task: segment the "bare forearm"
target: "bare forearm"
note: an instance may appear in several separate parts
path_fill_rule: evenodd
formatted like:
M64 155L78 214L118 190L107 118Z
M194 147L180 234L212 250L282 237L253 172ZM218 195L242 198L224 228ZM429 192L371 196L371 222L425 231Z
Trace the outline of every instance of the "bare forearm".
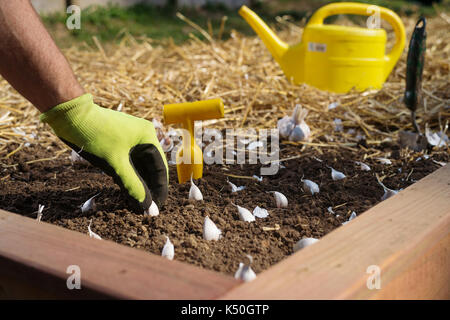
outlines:
M38 108L41 112L45 112L54 106L82 95L84 91L76 79L69 64L48 33L28 0L0 0L0 74L21 94Z

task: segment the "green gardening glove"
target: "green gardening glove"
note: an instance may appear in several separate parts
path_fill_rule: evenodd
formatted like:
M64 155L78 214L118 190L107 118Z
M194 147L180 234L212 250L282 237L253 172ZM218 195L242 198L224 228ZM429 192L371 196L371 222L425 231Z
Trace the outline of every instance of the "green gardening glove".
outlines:
M153 200L159 206L165 202L168 194L168 168L166 158L158 140L153 124L149 121L120 112L100 107L94 103L91 94L85 94L77 98L54 107L40 116L41 121L49 124L59 138L92 164L100 168L114 179L114 180L128 196L134 209L141 213L149 208Z

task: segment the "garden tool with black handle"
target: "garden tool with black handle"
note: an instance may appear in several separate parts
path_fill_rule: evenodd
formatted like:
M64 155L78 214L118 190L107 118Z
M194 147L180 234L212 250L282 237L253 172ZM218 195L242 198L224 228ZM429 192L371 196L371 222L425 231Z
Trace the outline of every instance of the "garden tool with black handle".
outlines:
M420 129L416 121L416 113L418 106L422 104L422 77L425 59L426 43L426 19L422 17L417 22L410 41L408 54L407 56L406 79L406 87L404 97L404 103L411 112L411 117L412 123L415 133L402 131L400 134L400 144L403 146L407 146L416 151L421 151L427 147L427 140L425 136L421 134Z

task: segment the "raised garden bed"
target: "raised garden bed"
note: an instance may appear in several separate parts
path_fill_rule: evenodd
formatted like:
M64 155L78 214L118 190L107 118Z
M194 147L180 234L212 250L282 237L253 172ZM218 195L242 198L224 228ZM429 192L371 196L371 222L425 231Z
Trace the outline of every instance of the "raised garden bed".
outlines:
M352 212L359 215L382 200L384 191L377 181L377 174L390 189L403 189L440 167L436 162L448 162L449 156L445 152L435 154L427 159L422 159L421 155L406 151L393 150L392 165L382 164L376 158L363 160L371 167L371 171L363 171L354 162L362 160L367 151L327 150L323 154L313 151L304 153L294 159L282 162L283 166L275 176L264 176L261 182L251 178L259 173L259 166L217 165L205 166L205 175L198 183L205 200L201 202L188 202L189 184L176 184L176 167L170 166L171 182L168 201L157 217L137 215L129 211L126 201L110 178L92 166L76 163L72 165L67 153L55 160L31 163L36 160L50 158L54 152L36 146L32 152L18 152L6 160L0 196L1 209L36 218L38 205L45 205L42 221L51 223L87 234L90 220L92 220L91 230L106 239L160 255L168 235L175 247L175 259L233 276L240 262L246 261L245 255L250 254L253 258L252 268L258 273L270 267L293 253L293 244L305 237L321 238L348 220ZM252 223L240 221L237 210L232 203L245 207L252 211L257 205L269 210L269 217ZM218 242L204 240L202 234L204 216L209 216L223 232L223 238ZM302 176L318 183L321 192L313 196L307 194L302 186L301 180ZM96 193L101 193L96 200L97 208L95 212L81 213L80 205ZM273 196L266 191L280 191L289 199L289 208L277 208ZM343 180L333 181L328 165L344 173L347 177ZM280 152L287 158L299 148L294 146L287 146ZM244 190L232 193L227 179L240 186L246 186ZM17 146L11 145L7 151L13 151ZM390 150L386 145L385 152Z
M310 112L306 120L311 129L310 140L297 143L283 141L280 152L283 167L275 176L265 176L261 182L251 177L259 174L259 165L206 165L204 177L196 182L204 195L204 202L189 203L188 198L189 184L177 185L174 166L170 168L171 182L169 199L158 217L146 217L129 212L120 192L111 179L93 167L70 163L68 150L48 129L37 122L37 111L0 79L0 107L11 113L1 115L0 138L0 210L0 243L0 296L12 297L101 297L157 299L354 298L449 298L449 283L450 169L438 163L449 162L448 145L417 154L397 147L398 132L412 129L407 110L401 101L404 93L405 53L382 90L335 95L306 86L293 86L285 78L258 39L234 34L229 41L194 41L180 47L169 43L163 48L150 39L136 39L125 35L121 44L108 51L97 44L98 48L71 48L65 52L86 88L100 105L148 119L160 117L163 104L219 97L225 101L225 118L206 124L218 128L275 128L278 120L300 104ZM448 116L448 47L444 40L446 22L439 17L429 21L428 53L423 82L426 106L418 111L419 126L427 124L433 131L444 130ZM256 280L243 284L231 277L246 254L252 254ZM270 217L250 223L240 221L232 202L252 210L257 206L268 209ZM203 218L208 215L223 232L223 238L216 242L202 240ZM78 265L81 269L83 290L67 290L68 265ZM366 269L372 265L380 266L381 290L368 290ZM311 196L304 193L300 181L303 176L319 184L321 193ZM167 234L175 246L175 262L159 256L165 240ZM293 255L293 243L304 237L320 238L319 242ZM97 211L82 215L79 205L98 192ZM275 208L271 190L283 192L290 202L287 209ZM380 203L383 192L376 175L391 189L405 189L395 196ZM285 22L284 39L298 38L301 28ZM329 166L343 172L346 179L333 182ZM86 235L90 219L93 231L103 237L102 242ZM364 160L373 170L362 172L354 162ZM231 194L227 179L246 190ZM45 206L41 223L35 220L38 204ZM387 157L393 162L388 165L378 162L377 157ZM416 19L404 19L409 33ZM342 226L354 210L358 217Z
M317 243L298 252L262 273L254 281L243 284L231 277L175 261L169 261L161 257L106 241L98 241L80 233L71 231L0 210L0 268L0 296L22 298L81 298L188 299L326 299L396 298L448 299L450 294L449 287L448 256L450 221L450 167L447 165L398 194L374 207L349 223L330 233ZM68 290L66 286L67 268L70 264L78 265L83 271L82 282L83 290ZM367 267L375 264L381 268L381 289L369 290L366 283L368 278Z

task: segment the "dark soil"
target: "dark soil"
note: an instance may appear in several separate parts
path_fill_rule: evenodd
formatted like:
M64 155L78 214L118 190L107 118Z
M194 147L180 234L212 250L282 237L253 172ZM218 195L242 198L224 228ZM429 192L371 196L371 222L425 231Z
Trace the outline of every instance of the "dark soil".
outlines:
M384 178L383 183L391 189L405 188L440 167L431 160L449 162L448 153L436 154L429 158L416 161L420 155L394 149L391 156L392 165L381 164L375 159L362 160L367 151L361 149L357 152L344 149L322 149L323 155L313 149L300 153L298 147L285 145L280 154L284 157L302 154L301 158L286 161L275 176L265 176L261 183L253 179L234 178L226 175L252 176L259 175L259 167L255 165L212 165L204 167L204 177L196 182L203 194L205 201L193 203L188 202L189 183L178 185L176 178L176 166L170 166L170 178L169 199L156 218L134 214L127 209L126 201L119 189L108 176L92 166L77 163L72 165L67 152L57 159L26 164L25 161L53 157L59 147L53 146L46 149L36 146L26 148L6 159L0 159L0 208L34 218L39 204L46 205L41 220L87 234L88 222L92 219L92 230L103 238L144 250L159 255L165 243L165 235L169 236L175 247L175 259L228 274L234 274L240 262L244 262L246 253L254 257L252 267L257 273L275 264L292 253L294 243L304 237L320 238L346 221L353 210L359 215L379 202L385 191L376 181L375 173ZM268 209L270 217L250 223L241 221L232 202L252 211L257 206ZM205 241L202 236L203 220L208 215L222 231L223 238L218 241ZM307 195L302 189L300 181L302 175L320 185L320 193L313 196ZM289 199L289 208L277 209L272 195L265 192L272 190L282 192ZM82 203L100 191L97 201L97 211L83 214L79 208ZM346 179L333 182L328 165L346 174ZM226 178L238 186L245 185L247 189L232 194ZM372 167L372 171L361 171L354 161L363 161ZM264 231L263 227L274 227L279 224L279 230ZM327 207L333 207L335 214L328 213ZM18 145L9 145L8 150L13 151ZM320 158L323 162L317 161L314 157Z

